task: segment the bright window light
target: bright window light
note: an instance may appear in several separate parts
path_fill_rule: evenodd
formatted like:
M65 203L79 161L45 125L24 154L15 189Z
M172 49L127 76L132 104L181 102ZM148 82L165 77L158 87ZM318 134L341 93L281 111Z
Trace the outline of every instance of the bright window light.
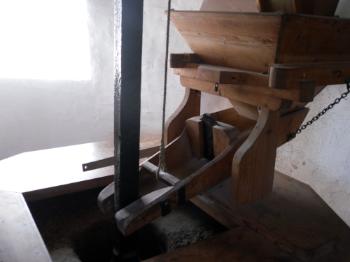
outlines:
M86 0L0 0L0 78L5 79L26 79L49 80L89 80L91 77L90 50L88 28Z

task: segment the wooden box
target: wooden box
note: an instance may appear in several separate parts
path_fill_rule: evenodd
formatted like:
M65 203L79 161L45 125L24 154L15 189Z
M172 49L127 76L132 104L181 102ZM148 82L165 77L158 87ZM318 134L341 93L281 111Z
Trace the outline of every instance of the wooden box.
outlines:
M350 61L350 19L342 19L331 17L325 17L289 14L213 12L195 11L172 11L171 18L173 23L195 53L199 55L204 63L254 71L263 73L267 73L271 64L285 64L327 62L339 62Z

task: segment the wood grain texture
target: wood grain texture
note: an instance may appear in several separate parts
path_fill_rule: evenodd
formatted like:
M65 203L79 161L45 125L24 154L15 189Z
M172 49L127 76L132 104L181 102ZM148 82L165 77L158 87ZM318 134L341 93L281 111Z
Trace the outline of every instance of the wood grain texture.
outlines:
M261 73L267 73L270 65L276 63L283 64L290 63L345 62L350 61L350 52L348 47L350 43L350 20L337 18L306 15L268 14L213 12L175 11L170 15L176 27L194 52L202 58L203 63L254 71Z
M238 128L240 132L243 132L249 130L253 128L256 122L256 121L243 117L233 108L228 109L212 113L210 115L217 121L225 123L235 127L236 128Z
M51 259L45 245L33 219L24 199L21 193L0 191L0 261L3 262L51 262Z
M174 70L175 74L186 77L193 78L200 80L219 83L222 84L227 84L240 85L262 87L267 87L269 82L269 77L267 74L263 74L245 70L241 70L228 67L216 66L204 64L197 64L197 67L192 66L190 67L185 65L184 68L179 68Z
M255 91L258 89L252 88L248 88L243 86L239 86L218 84L211 82L194 79L193 78L181 77L180 79L181 83L184 87L219 96L225 97L233 101L237 101L242 102L249 105L258 106L264 107L269 109L275 111L279 110L283 102L281 98L277 97L271 96L271 92L274 92L274 90L263 90L259 88L260 93Z
M284 144L290 140L291 138L292 140L291 135L296 133L296 132L304 121L310 109L306 108L302 108L297 110L289 112L285 114L284 114L280 117L276 133L277 137L277 145L278 147Z
M215 66L199 65L198 68L191 68L177 69L176 74L180 75L180 79L184 78L181 83L186 83L186 87L191 88L190 81L192 81L193 89L200 90L203 85L202 91L224 96L224 93L231 94L230 90L241 90L241 95L246 94L245 98L249 98L247 94L255 94L263 96L270 96L275 98L289 100L297 102L312 102L315 95L315 86L314 81L305 79L300 80L297 87L290 89L285 88L281 85L274 84L274 88L269 87L269 80L267 75L260 74L252 72L242 71L231 69L224 69ZM277 78L280 79L283 72L277 72ZM234 96L229 96L229 100L235 100ZM214 88L210 89L206 88L209 84ZM241 99L240 96L236 95L236 100ZM308 87L305 83L309 83Z
M199 55L205 63L215 65L223 66L260 72L267 72L268 66L274 62L281 22L281 17L274 15L264 15L244 13L211 12L173 11L171 14L171 18L179 32L185 39L191 48L193 52Z
M181 104L178 108L169 118L166 123L166 143L168 144L180 135L185 127L185 121L190 118L199 115L200 113L201 93L197 91L193 90L186 89L184 98Z
M277 144L277 136L276 131L278 126L279 114L278 112L270 112L266 109L262 109L259 116L257 124L247 139L235 154L232 164L232 170L234 197L239 203L249 203L263 199L272 192Z
M350 229L322 199L307 185L280 173L276 172L273 193L263 200L258 202L246 205L240 205L233 201L232 192L232 180L231 178L191 201L222 224L230 228L236 228L237 225L246 226L261 235L277 243L279 247L293 255L297 259L304 261L340 261L344 262L349 261L350 257Z
M231 175L231 166L234 153L245 140L249 133L247 132L240 133L236 128L228 125L214 126L214 134L213 145L216 155L212 161L207 161L203 162L196 158L195 153L191 148L190 136L189 133L193 132L196 134L196 129L192 127L196 125L200 126L200 122L191 119L187 121L186 128L182 135L166 148L166 171L172 176L180 180L170 187L161 188L144 195L139 199L117 212L115 217L119 230L125 235L129 235L159 217L164 211L164 205L170 210L182 204L193 197L209 189L224 180ZM152 175L155 176L154 168L150 168L150 163L154 164L159 158L158 154L149 160L148 167L143 168L143 173L151 170ZM204 164L194 169L192 164L193 162L204 163ZM169 153L176 153L173 157L169 158ZM179 167L183 169L179 173Z
M86 190L105 186L113 181L113 175L114 171L112 166L86 172L82 171L82 164L110 157L114 154L113 143L109 142L97 142L92 143L49 149L23 153L4 160L0 161L0 190L19 192L23 193L27 201L37 200ZM154 147L154 144L159 144L158 138L146 137L139 147L147 153L145 149L150 147ZM152 149L147 155L153 152Z
M348 47L350 44L350 19L345 19L324 17L296 15L284 15L282 21L282 29L280 35L280 40L278 46L278 54L276 58L276 63L285 64L298 63L340 62L346 62L350 61L350 51Z

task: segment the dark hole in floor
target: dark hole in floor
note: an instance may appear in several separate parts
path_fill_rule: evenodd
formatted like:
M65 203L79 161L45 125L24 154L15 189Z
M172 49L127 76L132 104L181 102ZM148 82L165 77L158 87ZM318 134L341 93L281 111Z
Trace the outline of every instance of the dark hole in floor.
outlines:
M118 241L117 232L112 218L105 217L100 211L97 206L97 196L101 189L97 189L84 192L28 203L34 218L53 259L54 262L102 262L106 261L110 262L113 254L113 248ZM189 203L187 205L175 210L169 215L158 220L141 230L129 238L121 240L124 248L131 257L136 256L142 259L146 259L168 251L200 241L225 230L226 229L209 217L193 205ZM129 261L136 261L132 259Z

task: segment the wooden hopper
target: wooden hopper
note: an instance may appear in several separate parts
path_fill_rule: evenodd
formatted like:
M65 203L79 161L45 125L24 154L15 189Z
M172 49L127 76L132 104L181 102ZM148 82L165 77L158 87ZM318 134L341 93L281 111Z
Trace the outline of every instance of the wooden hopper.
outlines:
M267 196L272 191L276 152L278 147L292 139L308 113L305 103L312 102L315 96L328 84L344 84L350 76L350 20L326 17L286 14L249 13L194 11L173 11L170 18L195 54L173 54L171 58L171 66L180 77L181 85L190 90L195 90L226 98L230 100L234 109L243 117L256 120L256 124L249 137L235 154L232 163L233 188L235 201L242 203L254 202ZM171 140L179 135L184 125L179 124L180 120L193 104L192 100L188 99L181 112L169 124L171 132ZM182 127L175 130L175 126ZM187 118L192 116L187 114Z
M327 17L321 17L300 15L244 13L177 11L171 13L171 19L180 33L195 53L200 56L204 63L208 64L248 70L267 74L271 65L276 64L309 63L329 62L350 61L350 20Z

